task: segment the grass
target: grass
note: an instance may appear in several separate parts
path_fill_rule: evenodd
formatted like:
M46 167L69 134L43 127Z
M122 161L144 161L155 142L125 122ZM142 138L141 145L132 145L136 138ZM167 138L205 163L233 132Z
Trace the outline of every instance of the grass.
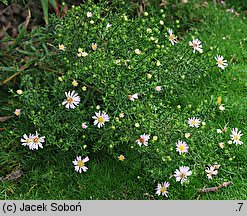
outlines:
M191 94L181 98L181 105L193 104L193 108L205 109L211 100L216 101L218 96L222 96L222 102L226 108L224 112L212 117L213 121L208 117L204 131L208 136L205 144L218 145L218 141L209 140L211 131L228 124L230 128L237 127L243 130L244 135L243 139L244 145L237 147L234 151L230 148L221 152L209 161L202 161L200 154L195 156L194 160L198 165L202 162L207 163L216 161L223 165L217 181L209 183L205 178L204 185L200 184L193 178L188 186L186 194L179 190L180 185L170 188L169 193L171 199L207 199L211 200L228 199L247 199L247 171L246 167L247 153L246 141L247 99L247 53L246 49L247 41L247 24L242 19L213 6L194 8L196 4L192 4L185 6L194 11L191 15L185 11L177 10L175 16L179 17L185 15L187 16L186 24L191 35L197 35L207 49L211 47L216 54L221 54L232 64L226 71L212 72L207 76L201 79ZM48 152L51 157L47 162L38 151L27 153L20 147L19 138L14 136L20 125L17 119L13 119L1 124L6 130L0 132L0 176L8 174L18 167L22 168L24 172L23 177L15 181L5 181L0 183L0 199L107 199L153 199L156 184L137 171L133 171L124 166L121 162L111 158L102 157L100 153L91 156L91 160L88 171L82 175L75 173L71 162L74 155L63 152ZM192 185L198 189L204 186L216 186L229 179L234 184L215 193L200 194L191 189ZM7 89L2 88L0 101L5 105L0 108L1 116L11 114L15 101L8 96ZM200 144L199 148L201 154L212 154ZM195 17L200 23L192 23ZM197 176L201 170L197 170Z

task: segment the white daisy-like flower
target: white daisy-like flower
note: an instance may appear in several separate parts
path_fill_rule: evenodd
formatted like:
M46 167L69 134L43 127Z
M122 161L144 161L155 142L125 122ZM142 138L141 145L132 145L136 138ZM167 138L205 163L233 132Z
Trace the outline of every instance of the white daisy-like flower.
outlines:
M59 50L65 51L66 47L65 48L64 44L59 44Z
M187 181L187 177L191 175L192 175L192 171L189 170L189 167L185 166L181 166L181 168L180 166L178 170L177 168L174 174L175 177L177 182L181 181L181 185L182 184L186 181Z
M92 12L88 11L86 14L87 17L90 18L93 16Z
M14 113L17 117L18 116L21 114L21 109L16 109Z
M72 108L73 110L80 102L80 98L77 93L75 93L74 89L72 92L68 91L70 92L65 92L66 97L67 97L65 101L63 101L62 105L66 105L64 106L68 109Z
M227 60L224 60L224 57L219 55L218 54L215 58L215 60L218 62L216 63L218 67L224 70L228 65L227 62Z
M24 146L28 146L30 149L30 145L31 147L33 143L33 139L31 134L30 133L28 137L25 133L23 136L23 138L21 138L22 145Z
M144 134L140 136L141 137L136 140L136 141L139 145L140 147L143 143L144 146L148 146L148 140L150 139L150 135L148 134L147 136L144 132Z
M208 179L212 179L213 174L214 175L217 175L218 171L218 170L215 169L215 166L210 166L210 168L208 167L205 171L207 174Z
M132 95L128 95L128 99L132 101L136 100L137 98L138 100L138 93L136 93Z
M182 153L187 153L189 148L186 142L178 140L176 144L176 151L179 152L180 156Z
M75 160L74 159L73 163L75 167L75 171L81 173L82 173L82 171L86 172L88 169L85 165L85 163L89 161L89 158L87 157L83 159L82 160L81 156L77 156Z
M43 148L43 147L42 143L45 142L45 136L41 137L39 137L39 135L37 131L36 130L36 134L31 136L32 138L32 144L30 145L29 146L30 149L33 150L38 150L38 148Z
M189 45L193 47L193 53L195 53L197 51L201 53L203 52L202 47L201 41L197 39L193 39L193 40L189 42Z
M160 184L158 183L156 190L156 194L159 195L161 195L161 193L164 197L164 194L167 198L168 196L168 188L170 185L170 183L169 182L165 182Z
M231 136L231 140L232 140L234 144L238 145L239 143L239 145L243 144L242 140L241 142L240 139L242 135L243 135L241 130L238 130L238 128L233 128L232 133L230 136Z
M200 120L198 118L192 117L194 118L189 118L188 121L188 123L190 127L194 127L198 128L200 124Z
M94 125L97 125L99 129L101 127L106 123L104 122L109 122L109 116L107 114L100 111L98 112L99 113L95 112L95 116L92 117L94 120L95 118Z
M169 36L169 40L173 46L175 43L178 43L177 38L177 36L176 38L172 31L172 29L169 29L168 32Z

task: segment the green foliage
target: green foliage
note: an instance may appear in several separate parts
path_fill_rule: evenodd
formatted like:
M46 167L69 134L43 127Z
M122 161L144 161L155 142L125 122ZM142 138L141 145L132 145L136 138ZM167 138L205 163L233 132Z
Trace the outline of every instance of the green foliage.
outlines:
M230 138L231 128L236 127L243 130L243 116L246 110L241 105L236 116L233 109L238 103L231 105L227 96L222 98L227 107L224 112L220 112L217 97L226 92L225 86L220 93L219 87L232 78L231 70L237 70L231 64L223 71L215 66L214 56L227 53L228 63L231 56L224 47L214 45L207 37L208 35L193 29L192 33L179 38L179 43L172 46L168 39L167 30L173 28L175 35L179 35L179 22L173 25L167 22L164 11L150 10L147 14L135 19L128 16L128 6L122 2L93 4L89 1L84 5L72 8L64 19L52 18L48 28L50 33L43 41L49 41L49 49L40 49L39 53L45 52L41 59L42 64L47 63L56 67L55 70L47 71L43 68L36 68L22 74L19 88L23 90L23 95L17 95L14 90L10 91L19 99L22 114L18 118L18 130L14 130L11 135L15 137L15 148L25 155L25 169L35 169L33 181L42 186L38 190L42 191L43 186L38 171L46 172L44 179L60 182L64 178L69 179L73 177L77 183L75 188L86 188L81 178L90 186L92 179L97 179L98 170L101 174L101 161L118 161L117 157L122 154L127 159L118 162L125 174L134 179L129 185L141 185L136 197L142 199L144 191L153 194L158 182L168 181L172 184L169 189L169 198L174 199L195 199L199 188L214 186L226 181L230 181L244 174L244 162L246 158L246 152L242 147L227 143ZM36 130L46 137L43 149L33 152L20 144L20 139L24 133L34 133ZM82 177L74 175L71 162L76 155L90 156L89 169L90 176L86 174ZM174 171L181 166L189 166L193 173L184 186L175 182ZM64 93L74 90L80 95L81 103L74 109L66 109L62 103L66 98ZM92 118L99 110L107 113L111 119L101 128L96 127ZM218 175L208 182L205 171L206 165L221 164ZM189 46L192 36L202 40L204 53L192 53L193 49ZM176 144L178 140L186 141L189 147L189 153L180 155L176 151ZM135 142L143 133L151 135L147 146L140 146ZM188 127L187 120L192 117L198 117L202 122L199 128ZM101 195L96 192L94 197L89 197L90 187L89 192L82 195L88 199L111 198L108 193ZM229 129L224 134L217 134L215 129L222 128L226 125ZM52 167L59 167L59 176L54 177ZM128 96L138 93L138 99L134 101L129 100ZM242 88L235 82L234 90L240 92ZM86 52L87 56L79 56L79 49ZM81 123L87 122L88 128L83 130ZM217 143L225 142L225 148L221 149ZM113 171L117 179L124 175ZM47 162L47 168L41 165L41 160ZM215 37L215 44L220 44L220 38ZM214 15L214 25L218 27L221 21L216 22ZM74 80L78 81L78 86L71 85ZM54 194L47 193L45 196L53 198ZM65 181L73 192L73 185ZM191 133L190 138L185 138L185 133ZM65 50L57 48L63 43ZM108 170L103 178L107 182ZM161 86L161 91L154 90L157 86ZM59 191L59 198L63 197L63 193ZM97 49L91 49L96 42ZM133 190L128 197L133 198ZM227 20L231 18L222 13ZM5 184L4 188L13 187ZM38 195L31 191L33 197ZM109 22L112 27L106 28ZM87 12L92 12L91 18ZM204 26L209 31L210 26ZM58 183L62 189L63 183ZM235 166L240 167L236 172ZM25 191L29 187L24 185ZM77 195L69 194L73 198ZM245 55L243 50L241 57ZM247 140L243 137L243 143ZM121 198L118 193L117 198Z
M7 0L0 0L0 2L4 3L2 4L8 5L9 1Z
M49 3L54 9L59 10L58 8L58 4L57 3L55 0L40 0L41 2L42 7L45 21L46 24L50 23L48 21L48 17Z

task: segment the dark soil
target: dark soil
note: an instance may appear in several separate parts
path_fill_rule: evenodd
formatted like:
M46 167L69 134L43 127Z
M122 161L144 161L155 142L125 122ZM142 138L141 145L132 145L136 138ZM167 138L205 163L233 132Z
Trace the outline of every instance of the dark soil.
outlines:
M41 2L40 0L28 0L26 5L14 3L9 5L6 5L2 3L0 3L0 39L2 39L6 33L12 37L17 37L18 33L18 26L23 23L28 15L28 9L30 9L31 13L31 18L27 30L30 31L34 28L45 25L45 22L43 16L43 12ZM84 2L86 2L82 0L66 0L65 2L68 8L72 5L78 5ZM50 13L54 13L54 10L51 6L49 10Z

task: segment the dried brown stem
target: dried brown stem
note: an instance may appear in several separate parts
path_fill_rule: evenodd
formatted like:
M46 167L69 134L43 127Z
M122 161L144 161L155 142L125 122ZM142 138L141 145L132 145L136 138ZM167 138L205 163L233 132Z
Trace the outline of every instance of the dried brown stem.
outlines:
M229 186L229 185L233 183L231 182L223 182L222 184L217 187L205 188L199 190L199 192L204 193L215 192L219 190L220 188Z

